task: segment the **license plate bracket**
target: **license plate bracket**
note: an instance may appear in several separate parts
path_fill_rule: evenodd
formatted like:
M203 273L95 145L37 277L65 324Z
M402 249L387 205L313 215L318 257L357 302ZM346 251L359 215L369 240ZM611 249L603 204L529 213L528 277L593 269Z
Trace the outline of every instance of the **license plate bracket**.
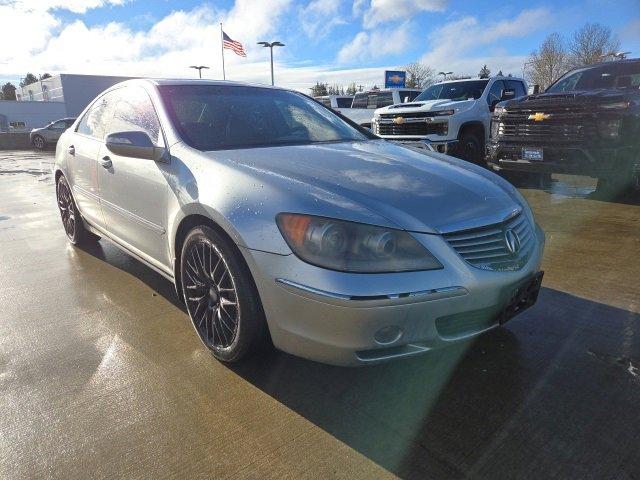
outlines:
M543 161L544 155L543 148L533 147L522 147L522 156L523 160L539 162Z
M539 293L544 273L543 271L539 271L532 277L512 291L506 306L499 315L498 320L500 324L503 324L522 312L536 303Z

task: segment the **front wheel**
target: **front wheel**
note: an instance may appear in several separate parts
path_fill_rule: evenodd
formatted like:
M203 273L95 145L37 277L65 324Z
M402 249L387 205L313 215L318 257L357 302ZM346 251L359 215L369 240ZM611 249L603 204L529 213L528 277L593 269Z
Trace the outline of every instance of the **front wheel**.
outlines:
M43 150L45 147L45 142L43 137L39 135L34 136L34 137L32 142L35 149L39 150Z
M232 244L218 232L206 226L197 226L186 237L181 254L180 274L183 294L188 313L195 329L203 343L218 360L225 362L237 362L245 357L266 340L266 323L258 293L248 269Z
M484 145L480 138L473 131L466 131L461 134L458 140L459 158L480 165L484 165Z

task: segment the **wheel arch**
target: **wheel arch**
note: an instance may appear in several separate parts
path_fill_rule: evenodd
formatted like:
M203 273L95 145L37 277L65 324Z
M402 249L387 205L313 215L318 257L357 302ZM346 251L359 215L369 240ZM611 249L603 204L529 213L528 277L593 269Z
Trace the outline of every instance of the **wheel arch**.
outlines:
M458 133L458 138L468 131L472 132L479 135L481 143L486 144L486 135L485 126L483 122L475 120L471 121L467 121L460 125Z

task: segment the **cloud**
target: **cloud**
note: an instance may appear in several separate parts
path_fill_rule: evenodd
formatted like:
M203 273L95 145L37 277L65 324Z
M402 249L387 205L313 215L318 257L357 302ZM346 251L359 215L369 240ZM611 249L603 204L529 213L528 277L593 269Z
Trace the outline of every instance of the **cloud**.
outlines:
M363 26L366 28L372 28L382 23L393 21L405 20L413 17L422 12L439 12L444 11L449 1L447 0L355 0L353 7L354 15L358 16L363 15Z
M405 51L411 40L411 28L407 22L395 28L383 29L379 29L368 32L362 31L344 45L338 53L337 58L338 63L343 64L353 62L362 62L380 57L385 55L401 53Z
M313 0L307 4L307 6L300 9L299 16L299 20L303 30L307 36L313 40L319 40L328 35L334 27L348 23L342 17L340 13L341 0Z
M498 41L526 36L542 28L549 23L551 16L550 12L544 8L537 8L523 11L514 18L491 23L481 22L475 17L469 16L452 21L435 30L429 35L427 44L436 46L423 55L419 60L437 69L447 69L461 74L466 73L475 74L485 63L495 70L502 70L505 74L509 72L516 73L522 69L523 56L509 56L504 52L493 48Z

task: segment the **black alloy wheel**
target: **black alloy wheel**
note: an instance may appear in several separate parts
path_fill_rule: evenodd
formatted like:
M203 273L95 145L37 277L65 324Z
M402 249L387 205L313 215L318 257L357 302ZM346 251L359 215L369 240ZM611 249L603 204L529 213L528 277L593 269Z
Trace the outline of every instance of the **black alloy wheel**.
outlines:
M475 164L482 165L484 164L484 146L476 134L470 131L463 133L459 139L459 154L460 158Z
M65 178L61 177L57 184L57 200L64 229L67 236L72 243L75 243L76 235L76 211L74 202L70 190L69 186Z
M71 193L71 189L65 177L62 175L58 180L56 186L56 191L57 201L63 225L66 235L70 242L74 245L91 242L96 242L100 240L99 236L94 234L86 229Z
M182 289L187 310L195 329L203 343L217 359L227 362L234 362L241 359L260 341L264 339L265 321L258 295L247 267L226 239L216 231L206 226L200 226L193 229L186 238L182 249L180 271Z

